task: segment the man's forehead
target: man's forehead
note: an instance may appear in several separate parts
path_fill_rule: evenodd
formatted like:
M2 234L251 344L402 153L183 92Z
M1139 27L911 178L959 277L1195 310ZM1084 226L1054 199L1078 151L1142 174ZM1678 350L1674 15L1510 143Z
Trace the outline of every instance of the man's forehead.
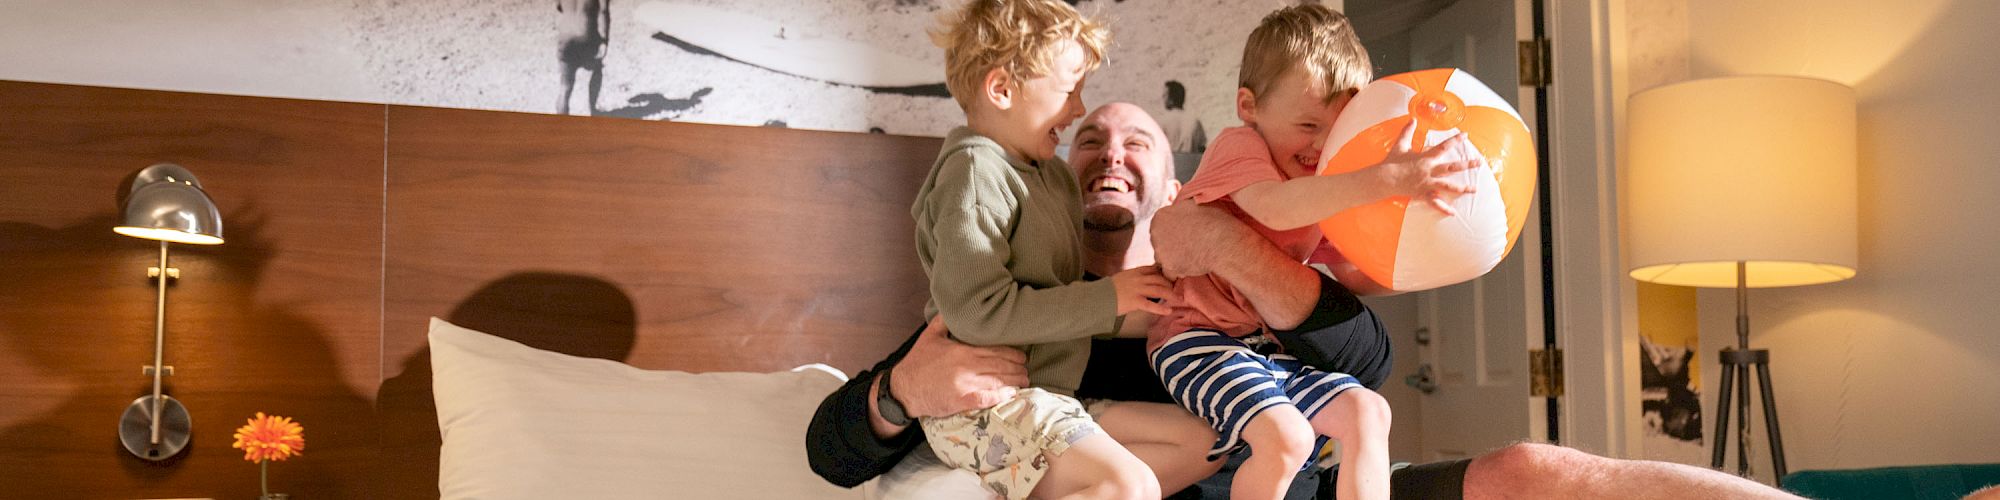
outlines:
M1095 117L1078 130L1079 135L1098 133L1109 133L1113 130L1106 125L1122 122L1122 126L1118 126L1116 131L1132 135L1144 135L1157 140L1162 134L1152 128L1144 125L1145 121L1128 113L1104 112ZM1119 114L1125 114L1126 120L1117 120Z

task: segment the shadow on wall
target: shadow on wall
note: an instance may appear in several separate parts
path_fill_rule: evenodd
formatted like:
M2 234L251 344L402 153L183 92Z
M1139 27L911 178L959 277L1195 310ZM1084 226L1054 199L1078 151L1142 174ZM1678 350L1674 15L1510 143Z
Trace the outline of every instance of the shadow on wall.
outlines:
M626 118L652 120L672 120L684 112L701 104L703 98L713 92L713 87L703 87L692 92L686 99L670 99L659 93L643 93L630 97L624 107L596 112L599 115Z
M178 494L204 496L256 490L257 466L241 462L242 453L229 447L234 429L257 411L292 417L307 428L308 453L272 469L272 485L282 491L334 498L365 497L365 484L348 477L374 461L376 446L368 399L347 387L324 328L289 306L259 303L256 299L271 258L280 250L261 232L260 215L253 206L223 214L230 223L224 246L172 245L171 263L184 277L169 283L165 363L178 369L163 380L163 391L186 404L194 423L189 446L176 456L155 463L131 455L121 445L114 425L127 403L151 391L151 380L137 368L152 362L156 285L144 273L157 260L158 244L112 233L119 218L109 213L56 229L21 222L0 222L0 259L9 265L0 293L0 349L27 365L0 368L8 377L10 395L30 400L56 400L34 415L4 415L21 410L0 408L4 420L16 423L0 431L0 470L11 471L8 489L82 496L116 496L143 489L170 488Z
M488 283L463 300L443 319L459 326L519 342L533 348L582 357L626 361L636 342L636 313L631 299L615 285L595 277L549 272L519 272ZM384 451L381 467L383 491L378 491L378 498L435 498L437 491L404 491L406 485L438 483L440 438L432 389L431 351L426 347L404 360L401 375L383 381L378 394Z

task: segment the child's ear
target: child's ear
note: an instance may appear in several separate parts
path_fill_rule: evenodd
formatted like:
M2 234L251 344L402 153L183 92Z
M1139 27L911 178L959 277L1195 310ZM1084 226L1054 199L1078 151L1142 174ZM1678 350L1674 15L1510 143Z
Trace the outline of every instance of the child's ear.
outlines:
M1010 109L1015 86L1010 73L1003 68L994 68L987 73L983 79L980 88L980 95L997 109L1005 110Z
M1240 120L1247 124L1254 124L1256 117L1256 96L1250 89L1239 87L1235 101L1237 114Z

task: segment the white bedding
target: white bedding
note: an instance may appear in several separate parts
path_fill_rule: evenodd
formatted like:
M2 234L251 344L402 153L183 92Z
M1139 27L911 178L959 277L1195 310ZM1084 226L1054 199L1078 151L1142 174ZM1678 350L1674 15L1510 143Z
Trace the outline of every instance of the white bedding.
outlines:
M838 371L816 364L776 373L694 373L643 370L608 360L575 357L532 348L432 318L430 333L434 388L442 436L439 489L442 498L605 498L775 499L860 498L869 488L842 489L812 474L806 462L804 431L820 400L846 380Z

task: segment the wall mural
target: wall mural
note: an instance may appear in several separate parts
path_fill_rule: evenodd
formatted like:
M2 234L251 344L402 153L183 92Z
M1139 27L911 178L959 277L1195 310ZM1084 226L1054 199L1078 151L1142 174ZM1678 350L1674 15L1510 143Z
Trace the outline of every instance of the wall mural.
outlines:
M964 118L942 89L942 51L932 45L925 31L962 0L216 0L200 2L17 0L0 25L0 79L195 92L598 116L939 137ZM1187 151L1236 121L1232 101L1243 39L1266 13L1299 0L1069 0L1080 10L1112 25L1110 60L1087 82L1086 104L1129 101L1155 114L1175 137L1176 148Z
M943 87L942 50L932 45L926 33L956 0L851 0L816 2L781 0L568 0L544 1L436 0L357 1L342 20L385 100L393 103L741 125L937 136L964 120ZM1118 100L1137 103L1162 120L1179 150L1195 150L1221 128L1236 123L1231 102L1243 39L1264 14L1289 2L1277 0L1242 2L1222 0L1083 0L1076 8L1111 22L1114 38L1110 59L1086 84L1086 105Z

